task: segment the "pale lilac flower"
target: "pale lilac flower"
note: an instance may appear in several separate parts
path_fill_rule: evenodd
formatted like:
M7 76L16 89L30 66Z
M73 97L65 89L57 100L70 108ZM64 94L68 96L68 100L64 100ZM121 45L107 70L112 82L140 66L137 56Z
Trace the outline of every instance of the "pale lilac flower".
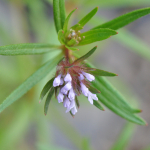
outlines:
M92 75L88 73L84 72L81 73L87 78L87 81L88 79L91 83L91 81L95 80L95 77Z
M76 106L75 105L71 110L71 112L74 116L77 112Z
M93 100L98 100L97 96L95 95L97 94L94 94L89 91L88 95L88 99L91 104L93 104Z
M64 102L63 101L64 97L63 93L59 92L58 97L57 95L58 103Z
M69 108L70 104L70 102L68 98L67 99L67 95L64 100L63 105L65 108Z
M53 87L59 86L60 84L61 74L59 75L54 79L53 83Z
M62 86L61 92L66 95L68 91L72 88L71 82L68 82L63 88Z
M75 98L75 93L73 89L74 88L71 88L68 95L68 97L72 102Z
M80 85L81 85L81 89L82 93L86 96L88 96L89 91L87 87L81 82Z
M61 77L60 81L60 85L63 85L64 83L63 79Z
M84 76L81 74L80 73L79 79L80 81L84 79Z
M65 82L71 82L72 80L72 79L69 73L68 72L64 79Z
M74 100L70 102L70 106L67 108L66 113L70 111L74 106L75 108L75 101Z

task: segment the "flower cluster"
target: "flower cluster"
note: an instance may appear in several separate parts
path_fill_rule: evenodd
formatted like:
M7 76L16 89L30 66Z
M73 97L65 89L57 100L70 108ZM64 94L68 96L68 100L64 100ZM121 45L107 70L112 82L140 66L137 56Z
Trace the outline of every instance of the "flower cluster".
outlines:
M90 82L96 79L95 78L95 77L89 73L85 72L87 71L87 68L82 65L74 65L70 67L66 67L68 66L72 65L71 64L65 60L60 62L57 69L56 76L53 82L53 87L57 88L58 89L59 87L59 92L56 96L58 100L59 103L63 102L63 105L66 109L67 107L66 113L70 111L70 113L74 116L77 111L76 105L77 101L77 95L78 97L81 93L85 95L88 99L91 104L93 104L93 100L98 100L96 94L91 93L88 87L90 87Z

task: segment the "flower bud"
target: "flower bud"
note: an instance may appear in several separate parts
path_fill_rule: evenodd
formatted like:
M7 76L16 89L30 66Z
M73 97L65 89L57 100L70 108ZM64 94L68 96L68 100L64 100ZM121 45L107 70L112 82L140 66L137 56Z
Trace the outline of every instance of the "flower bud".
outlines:
M70 89L68 96L68 97L72 102L75 98L75 93L73 89L74 88Z
M86 96L88 96L89 91L87 87L81 82L80 85L81 85L81 89L82 93Z
M72 79L69 73L68 72L64 79L65 82L71 82L72 80Z
M54 79L53 83L53 87L59 86L60 84L61 74L59 75Z
M91 83L91 81L95 80L95 77L92 75L88 73L84 72L81 73L87 78L87 81L88 79Z
M59 92L58 97L57 95L58 103L64 102L63 101L64 97L63 93Z
M68 91L72 88L71 82L68 82L61 90L62 93L66 95Z
M66 96L63 103L63 105L66 109L67 108L70 106L70 102L68 98Z

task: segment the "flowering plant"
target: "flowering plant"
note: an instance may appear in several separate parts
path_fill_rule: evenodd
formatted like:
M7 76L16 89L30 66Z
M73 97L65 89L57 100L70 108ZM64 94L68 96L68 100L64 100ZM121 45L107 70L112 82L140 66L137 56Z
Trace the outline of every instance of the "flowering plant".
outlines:
M61 45L42 44L38 43L21 44L9 45L0 47L0 55L28 55L48 53L52 52L52 50L56 50L56 57L51 59L47 62L26 80L13 92L8 96L0 106L0 113L7 107L21 97L50 72L53 68L57 68L55 77L50 80L45 86L42 91L41 96L41 100L48 93L44 109L46 115L48 108L51 99L54 92L59 102L63 102L63 106L67 108L66 112L70 111L73 116L77 111L75 104L79 107L77 96L83 93L88 99L90 103L95 105L98 109L104 110L100 103L102 103L111 110L118 115L130 121L145 126L146 122L135 114L142 111L131 107L122 96L106 79L100 76L115 76L116 74L94 68L90 63L83 61L86 59L95 51L97 47L95 47L90 51L82 57L78 57L74 53L74 51L81 49L77 46L82 46L106 39L112 36L117 34L116 30L123 27L141 17L146 15L150 13L150 8L139 9L118 17L112 20L100 25L93 28L88 31L81 33L80 31L89 20L95 15L98 10L98 7L95 8L76 24L68 29L68 23L72 14L77 10L75 8L66 18L65 13L65 5L64 0L53 0L54 19L55 23L56 30L58 34L58 38L61 44ZM100 92L101 90L101 94L95 94ZM90 83L95 79L95 82ZM59 55L57 52L59 49Z

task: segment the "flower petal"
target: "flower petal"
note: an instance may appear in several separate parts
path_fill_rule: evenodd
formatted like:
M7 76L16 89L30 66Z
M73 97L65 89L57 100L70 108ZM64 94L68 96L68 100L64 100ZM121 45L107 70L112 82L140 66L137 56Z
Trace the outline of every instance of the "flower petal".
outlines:
M64 97L63 93L59 92L58 96L57 97L58 103L64 102L63 101Z

